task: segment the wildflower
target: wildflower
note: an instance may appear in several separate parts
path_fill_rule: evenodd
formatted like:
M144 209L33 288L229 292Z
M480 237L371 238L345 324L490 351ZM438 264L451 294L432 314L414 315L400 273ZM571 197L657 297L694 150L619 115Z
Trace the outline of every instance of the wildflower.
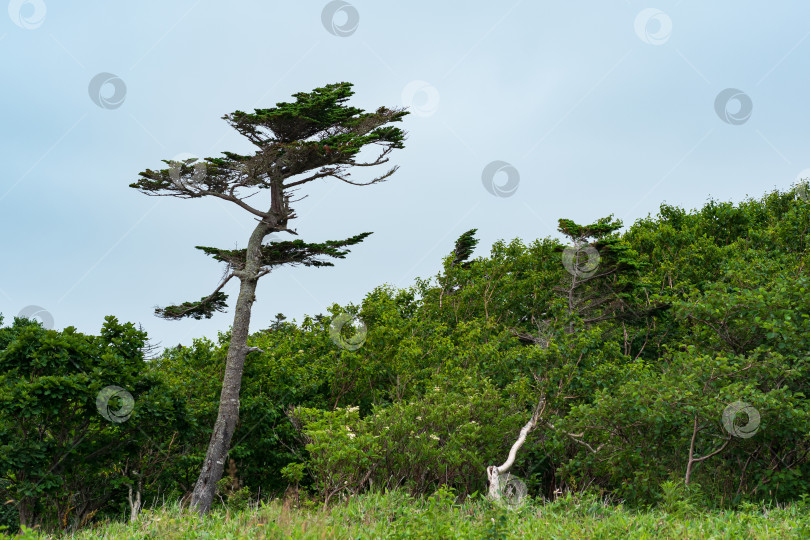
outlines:
M432 435L431 433L430 438L435 440L438 441L441 439L437 436L433 434Z
M347 408L348 412L355 412L359 411L359 406L355 406L353 407L349 407Z
M355 434L350 432L351 433L348 433L349 438L351 439L355 438L356 435Z
M421 416L417 416L416 419L417 421L421 421L422 419L422 417Z

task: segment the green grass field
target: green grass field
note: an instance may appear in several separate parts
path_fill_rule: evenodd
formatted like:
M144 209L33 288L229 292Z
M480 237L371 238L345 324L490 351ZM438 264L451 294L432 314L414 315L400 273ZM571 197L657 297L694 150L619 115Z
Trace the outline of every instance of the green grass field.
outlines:
M748 507L741 510L709 512L695 510L690 504L677 501L649 511L632 511L620 505L606 503L593 496L566 495L551 503L530 501L515 509L476 498L457 504L449 494L440 493L428 499L414 499L400 492L384 494L367 494L337 503L324 510L322 506L303 504L303 508L278 500L258 507L254 504L243 510L217 510L202 518L184 512L175 505L143 510L137 523L110 522L97 524L72 535L57 537L28 532L17 538L133 539L150 538L170 539L191 538L227 539L269 538L456 538L472 539L521 538L568 539L573 538L729 538L810 538L810 515L805 504L774 508Z

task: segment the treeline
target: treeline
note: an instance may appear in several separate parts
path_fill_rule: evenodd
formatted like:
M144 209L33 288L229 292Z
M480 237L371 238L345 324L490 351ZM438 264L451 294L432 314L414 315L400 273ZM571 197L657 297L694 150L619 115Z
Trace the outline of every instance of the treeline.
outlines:
M486 467L503 462L519 431L537 409L542 411L511 472L525 481L531 496L550 498L565 490L591 490L636 505L656 504L667 481L681 483L707 507L732 507L743 502L789 502L810 493L810 403L807 398L810 364L810 252L808 246L810 203L793 189L734 204L711 201L692 212L663 204L657 216L641 220L620 233L621 223L609 217L588 225L559 220L564 240L495 242L488 256L474 258L475 230L460 237L436 278L417 280L413 288L376 287L359 305L331 306L329 312L293 323L281 316L252 335L242 384L240 414L217 504L243 504L248 498L308 494L325 501L371 489L399 488L426 495L444 484L460 495L486 491ZM145 361L146 334L109 316L99 336L82 335L71 328L56 332L21 318L0 330L0 484L5 524L71 529L105 517L136 517L139 506L186 496L193 488L217 412L228 334L165 350L159 358ZM333 323L342 313L365 324L363 332L348 323L337 337Z

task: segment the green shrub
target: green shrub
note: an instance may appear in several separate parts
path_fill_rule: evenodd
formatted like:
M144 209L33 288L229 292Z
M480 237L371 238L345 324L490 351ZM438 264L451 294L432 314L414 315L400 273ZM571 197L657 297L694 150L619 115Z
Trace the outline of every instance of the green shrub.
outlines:
M307 467L315 479L319 492L327 499L340 490L355 494L371 484L387 488L403 486L412 494L429 494L442 484L462 495L484 490L486 486L486 466L503 461L528 415L511 400L504 397L489 380L468 376L451 384L437 379L432 387L421 398L373 408L371 414L361 419L356 407L327 412L301 408L296 410L295 416L303 425L309 456Z
M325 411L300 407L295 412L295 418L304 425L303 433L307 443L305 447L309 455L307 465L315 481L316 488L327 504L334 495L342 492L356 494L367 485L378 457L379 447L376 436L369 432L367 424L359 419L358 407L349 407L332 411Z

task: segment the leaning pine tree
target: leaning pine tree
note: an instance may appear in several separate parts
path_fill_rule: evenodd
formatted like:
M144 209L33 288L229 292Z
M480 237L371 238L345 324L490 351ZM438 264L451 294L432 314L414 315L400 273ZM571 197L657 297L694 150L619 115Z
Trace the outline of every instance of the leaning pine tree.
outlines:
M234 276L240 281L218 413L200 475L192 493L191 506L202 515L210 509L238 419L240 386L246 355L254 349L247 346L251 312L258 280L279 265L332 266L326 258L343 258L350 251L346 248L364 240L370 233L363 233L344 240L309 243L299 240L263 243L268 235L281 231L296 235L287 225L296 216L290 204L290 195L300 186L318 179L332 177L353 185L363 186L383 181L396 172L397 166L372 179L362 182L350 181L348 169L354 166L368 167L383 164L394 149L402 148L406 132L389 124L400 121L408 113L404 110L381 107L372 113L344 104L353 93L352 84L343 82L295 95L296 101L249 113L237 111L222 118L258 148L252 156L223 152L224 157L178 161L164 160L169 169L141 171L139 180L130 186L148 195L185 198L216 197L233 203L254 216L257 222L245 249L224 249L197 246L200 250L228 266L225 276L213 292L200 300L156 309L156 314L167 319L208 318L225 308L227 296L222 289ZM358 152L368 145L378 145L372 160L358 162ZM247 198L262 191L270 192L261 206L261 198Z

